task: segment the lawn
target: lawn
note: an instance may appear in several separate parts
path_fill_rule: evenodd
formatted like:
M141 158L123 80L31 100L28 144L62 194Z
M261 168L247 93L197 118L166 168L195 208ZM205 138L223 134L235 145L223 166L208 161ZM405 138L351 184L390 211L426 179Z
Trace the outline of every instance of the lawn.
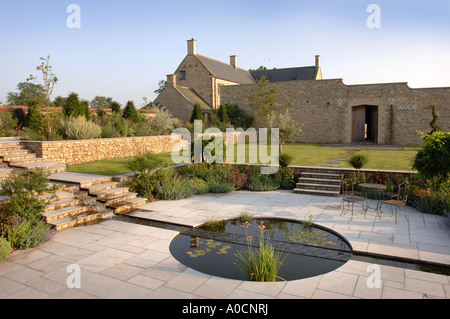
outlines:
M317 166L327 162L338 162L340 167L352 167L344 161L356 150L319 147L323 144L288 143L283 146L283 152L292 155L292 165L301 166ZM412 170L411 166L411 162L418 150L418 147L404 147L403 150L362 150L360 151L368 156L368 164L363 168L386 170ZM73 165L69 166L67 171L111 176L129 173L132 171L126 166L132 159L132 157L123 158L99 161ZM171 153L159 154L168 164L172 164ZM249 146L246 144L246 161L248 161L248 152ZM237 151L235 149L235 159L237 155Z

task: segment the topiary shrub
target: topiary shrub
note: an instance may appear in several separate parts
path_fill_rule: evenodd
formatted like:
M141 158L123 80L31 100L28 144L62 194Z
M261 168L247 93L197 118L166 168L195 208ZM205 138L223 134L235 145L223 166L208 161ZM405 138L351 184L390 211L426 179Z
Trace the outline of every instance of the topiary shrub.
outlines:
M367 164L368 160L367 156L361 153L356 153L349 157L349 158L347 161L352 167L358 170L362 168L363 166Z
M82 116L76 117L70 117L62 122L61 126L61 130L65 139L74 140L92 139L97 138L102 134L102 130L100 126L88 120Z
M0 237L0 261L4 259L10 255L11 251L11 246L8 240L2 237Z

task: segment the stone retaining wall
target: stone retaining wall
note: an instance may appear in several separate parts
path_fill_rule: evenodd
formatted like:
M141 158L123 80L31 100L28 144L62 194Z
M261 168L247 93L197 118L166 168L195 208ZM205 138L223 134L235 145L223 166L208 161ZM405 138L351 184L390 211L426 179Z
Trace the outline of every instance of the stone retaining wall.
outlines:
M172 139L170 135L162 135L160 136L130 137L81 140L47 141L21 141L25 146L39 157L49 161L53 161L69 165L95 161L135 156L150 153L158 154L165 153L170 153L173 149L182 139L181 135ZM233 141L226 142L236 144L240 133L236 132L233 137ZM225 141L226 140L225 133L223 133ZM193 133L190 140L193 141Z
M131 137L121 138L112 138L81 140L53 141L22 141L22 143L39 157L68 165L101 160L141 155L147 153L155 153L155 154L171 152L173 147L181 140L181 136L177 139L172 140L170 135L162 136Z

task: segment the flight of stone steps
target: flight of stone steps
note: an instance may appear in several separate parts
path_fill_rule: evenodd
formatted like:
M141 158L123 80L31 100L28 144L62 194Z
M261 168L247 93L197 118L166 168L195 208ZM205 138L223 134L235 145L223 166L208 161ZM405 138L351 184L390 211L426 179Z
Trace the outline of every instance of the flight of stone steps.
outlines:
M65 172L66 165L38 158L34 153L24 147L19 140L0 140L0 182L5 180L15 171L35 171L40 168L49 175L50 183L57 183L61 187L54 195L48 194L39 196L46 202L45 218L47 222L52 225L58 230L100 220L113 214L125 214L146 203L147 199L138 197L136 193L130 192L128 188L123 186L123 182L114 181L114 177L108 177L89 175L87 179L81 174Z
M66 164L61 164L38 157L24 146L19 140L0 140L0 181L5 180L14 171L21 170L36 171L37 169L41 169L48 173L52 173L65 171L66 168Z
M309 168L302 171L295 188L293 193L303 194L325 196L332 196L336 197L340 195L341 191L341 187L343 175L336 172L330 169Z
M114 181L114 178L106 176L102 177L98 176L94 178L83 180L83 174L69 173L53 174L49 177L51 181L69 185L76 190L72 192L72 196L66 193L58 195L58 198L50 200L48 204L45 216L48 223L54 225L57 230L84 224L88 222L98 221L113 215L114 214L125 214L130 212L140 205L147 203L147 199L138 197L136 193L130 192L128 188L123 186L123 183ZM82 178L77 181L78 175Z

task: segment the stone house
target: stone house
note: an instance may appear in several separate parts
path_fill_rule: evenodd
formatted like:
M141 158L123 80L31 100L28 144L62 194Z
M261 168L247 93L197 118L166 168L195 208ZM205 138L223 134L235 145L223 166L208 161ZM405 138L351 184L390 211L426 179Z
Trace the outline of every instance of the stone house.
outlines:
M289 105L291 113L299 125L299 129L294 136L293 141L304 142L342 144L357 143L392 144L400 145L419 144L421 140L418 132L429 132L432 118L430 106L435 105L439 118L439 123L446 131L450 131L450 88L434 88L412 89L405 83L390 83L359 85L345 85L342 79L323 79L320 64L320 56L315 56L315 66L255 71L251 72L237 67L237 55L230 56L230 63L225 63L197 54L195 38L188 41L187 55L173 74L167 75L167 85L153 103L166 107L177 118L189 120L195 103L199 103L204 113L210 112L226 102L238 104L242 108L251 111L249 107L248 96L257 90L257 80L264 76L268 79L272 87L278 89L280 94L279 103Z

